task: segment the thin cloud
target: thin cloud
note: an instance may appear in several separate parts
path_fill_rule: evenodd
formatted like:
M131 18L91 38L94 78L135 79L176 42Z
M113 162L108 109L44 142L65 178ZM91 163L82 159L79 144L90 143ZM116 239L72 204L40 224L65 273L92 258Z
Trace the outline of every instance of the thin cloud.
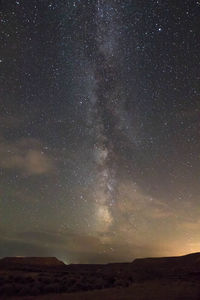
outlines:
M28 139L21 139L17 141L13 142L9 142L4 139L0 139L0 167L6 169L15 169L27 175L36 175L45 174L53 171L54 165L51 158L47 154L43 152L42 147L39 141L35 139L31 139L27 138Z

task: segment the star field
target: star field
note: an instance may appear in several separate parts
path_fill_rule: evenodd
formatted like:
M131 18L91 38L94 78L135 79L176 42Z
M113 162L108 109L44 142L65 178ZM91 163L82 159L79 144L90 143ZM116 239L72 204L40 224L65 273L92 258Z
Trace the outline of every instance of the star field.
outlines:
M33 256L56 256L68 263L92 263L118 261L130 261L139 256L179 255L200 250L200 209L199 205L200 143L199 137L200 127L199 119L200 111L200 33L200 1L166 1L78 0L74 1L52 0L13 1L2 0L0 4L0 194L0 256L28 255Z

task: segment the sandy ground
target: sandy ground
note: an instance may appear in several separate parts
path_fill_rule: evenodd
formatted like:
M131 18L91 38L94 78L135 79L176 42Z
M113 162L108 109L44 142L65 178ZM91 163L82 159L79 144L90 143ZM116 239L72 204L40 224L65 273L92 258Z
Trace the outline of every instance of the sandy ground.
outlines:
M64 299L69 300L128 300L200 300L200 283L196 282L188 282L178 281L174 282L170 281L166 282L165 280L156 280L154 281L147 281L142 283L138 283L131 286L127 288L118 288L99 290L85 292L64 294L52 294L42 296L30 297L16 297L8 298L13 300L16 299L29 300L33 299L42 300L60 300Z

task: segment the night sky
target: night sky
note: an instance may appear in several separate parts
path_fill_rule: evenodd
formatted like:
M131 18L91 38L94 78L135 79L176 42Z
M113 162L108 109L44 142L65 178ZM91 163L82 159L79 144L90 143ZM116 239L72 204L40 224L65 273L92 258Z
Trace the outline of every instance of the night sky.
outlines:
M75 0L2 0L0 6L0 256L56 256L67 263L101 263L119 261L132 261L135 257L177 255L200 251L200 40L200 1L186 0L165 1L161 0Z

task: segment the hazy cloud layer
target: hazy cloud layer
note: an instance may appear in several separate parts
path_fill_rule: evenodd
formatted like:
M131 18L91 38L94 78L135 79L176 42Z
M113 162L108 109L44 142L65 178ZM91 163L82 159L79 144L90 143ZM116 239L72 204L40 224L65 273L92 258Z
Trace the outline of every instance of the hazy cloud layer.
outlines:
M50 157L44 152L40 143L38 140L30 138L25 138L13 142L7 141L4 139L0 139L0 167L6 169L13 169L17 170L26 175L36 175L45 174L50 172L54 169L54 165Z
M3 235L0 239L0 257L7 256L13 256L17 255L22 256L56 256L67 263L103 263L119 261L131 261L138 257L152 256L159 255L165 250L166 251L172 250L170 246L162 245L159 246L154 244L150 245L138 244L133 240L124 243L113 236L107 236L107 238L102 236L95 236L80 234L73 232L67 231L61 234L50 232L23 232L12 235L11 233Z

